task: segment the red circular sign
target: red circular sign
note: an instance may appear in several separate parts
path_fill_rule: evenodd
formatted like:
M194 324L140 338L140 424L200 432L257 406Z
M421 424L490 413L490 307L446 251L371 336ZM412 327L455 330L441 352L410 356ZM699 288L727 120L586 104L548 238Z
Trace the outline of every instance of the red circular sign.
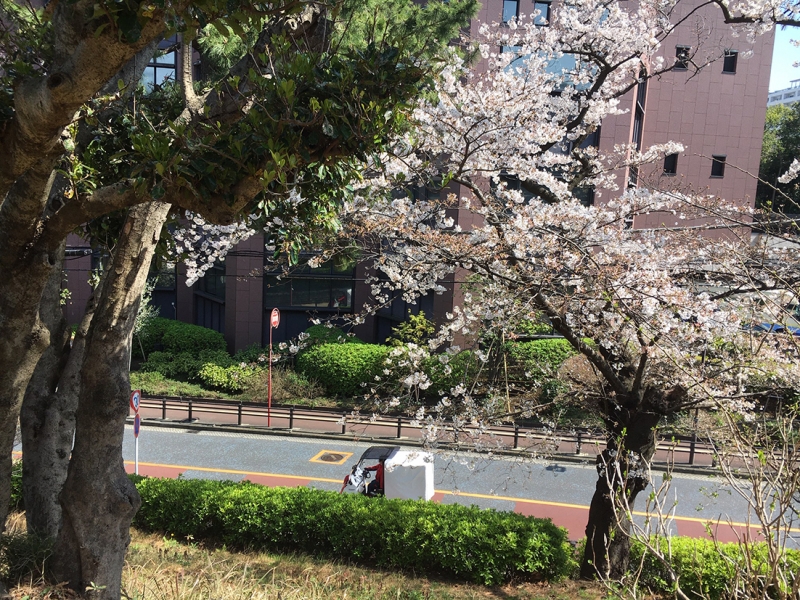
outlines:
M270 322L272 328L278 328L280 321L280 314L279 309L275 308L271 312Z

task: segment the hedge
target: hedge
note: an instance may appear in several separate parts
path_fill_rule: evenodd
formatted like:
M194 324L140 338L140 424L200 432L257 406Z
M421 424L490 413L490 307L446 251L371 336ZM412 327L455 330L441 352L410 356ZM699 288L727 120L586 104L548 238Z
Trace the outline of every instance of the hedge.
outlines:
M237 364L225 367L212 363L207 363L202 366L198 373L198 377L205 387L234 394L242 392L246 387L249 380L256 372L258 368L253 366Z
M719 543L703 538L672 537L670 541L669 561L672 567L679 576L680 589L689 597L715 600L732 597L741 597L746 590L731 590L731 585L746 578L768 575L770 571L767 545L762 542L750 544L747 558L739 543ZM669 582L666 570L660 561L649 552L644 560L640 584L657 593L674 593L673 587ZM784 555L785 567L784 572L794 574L800 573L800 550L787 549ZM642 544L632 544L631 557L632 568L637 566L645 549ZM662 538L659 542L662 553L667 554L667 540ZM752 565L754 573L748 574L748 564Z
M383 373L384 363L391 349L384 346L369 344L323 344L312 347L297 357L296 368L302 374L317 381L331 395L353 396L365 393L365 388L362 383L374 382L376 377Z
M553 378L557 370L565 360L577 353L567 340L562 338L542 339L523 342L516 342L508 344L508 354L517 367L531 374L531 378L535 381L542 382Z
M134 523L137 528L217 543L231 547L283 552L295 551L389 568L411 569L418 573L446 576L491 585L515 579L560 579L574 568L572 552L564 530L553 525L550 520L527 517L514 513L420 501L398 500L339 494L306 488L269 488L247 482L239 483L202 480L148 479L137 484L143 503Z
M149 360L150 353L159 349L174 353L186 352L198 353L204 350L212 350L225 351L227 346L223 335L211 329L171 319L156 317L147 322L138 336ZM140 353L139 344L134 344L136 351Z

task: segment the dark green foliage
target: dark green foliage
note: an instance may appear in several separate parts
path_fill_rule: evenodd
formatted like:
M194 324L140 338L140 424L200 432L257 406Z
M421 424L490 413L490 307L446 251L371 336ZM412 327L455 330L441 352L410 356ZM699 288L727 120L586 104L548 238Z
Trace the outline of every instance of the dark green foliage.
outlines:
M233 364L248 363L253 363L258 364L262 363L266 364L269 353L269 348L257 344L253 344L236 352L233 357Z
M480 367L473 352L465 350L451 357L449 361L450 373L446 372L445 366L436 355L425 361L423 369L431 382L431 386L424 392L427 397L439 398L441 393L447 394L454 387L460 384L469 385L474 381Z
M515 342L508 344L508 354L516 369L523 371L522 375L530 374L524 378L542 383L547 380L554 378L558 369L565 360L577 353L567 340L562 338L542 339L523 342Z
M764 137L759 172L759 179L756 196L757 205L762 208L793 214L800 212L800 182L796 179L783 185L777 179L786 172L794 159L800 157L800 102L787 105L777 105L767 108ZM779 192L775 192L772 186L778 187ZM788 198L784 197L780 192L787 194Z
M227 352L227 345L223 335L211 329L178 321L172 321L171 325L165 330L161 341L165 351L176 353L187 352L197 354L205 350Z
M317 381L329 394L347 396L362 394L366 392L365 384L375 381L375 377L381 374L389 351L388 347L372 344L320 344L302 353L297 359L297 371Z
M202 350L196 353L190 352L182 352L175 354L168 352L153 352L149 355L148 360L140 365L140 370L144 372L158 372L167 378L185 381L196 381L200 379L199 374L204 365L211 364L224 368L234 365L233 360L225 350Z
M346 343L363 343L357 338L346 335L343 330L337 327L328 327L324 325L315 325L308 328L305 332L309 337L305 341L307 347L323 344Z
M417 573L441 575L487 584L499 584L511 578L557 579L566 575L571 568L572 554L565 532L547 520L531 518L514 513L419 501L372 499L357 495L343 495L305 488L267 488L253 484L196 480L145 479L137 484L143 503L135 521L137 527L241 548L304 552L312 555L345 559L382 567L410 569Z
M738 582L740 587L745 580L755 581L757 577L769 575L770 569L767 545L763 543L751 543L746 554L739 543L716 543L712 540L677 537L671 539L669 561L679 577L681 590L691 598L721 599L731 597L745 597L730 588ZM649 553L645 558L640 584L649 588L654 592L673 592L673 587L669 580L665 566ZM797 573L800 569L800 551L789 549L783 557L783 573ZM633 544L631 552L631 565L638 565L645 548L640 544ZM660 544L662 553L667 553L667 540L661 539Z
M148 357L150 353L162 347L162 340L165 332L172 324L177 322L172 319L168 319L161 317L156 317L147 321L143 326L139 336L141 344L144 349L146 356L141 356L140 351L139 344L134 344L133 351L139 354L139 358L144 359Z
M22 490L22 461L19 460L12 463L11 480L11 496L9 504L9 510L13 511L15 510L20 511L24 510L24 500Z

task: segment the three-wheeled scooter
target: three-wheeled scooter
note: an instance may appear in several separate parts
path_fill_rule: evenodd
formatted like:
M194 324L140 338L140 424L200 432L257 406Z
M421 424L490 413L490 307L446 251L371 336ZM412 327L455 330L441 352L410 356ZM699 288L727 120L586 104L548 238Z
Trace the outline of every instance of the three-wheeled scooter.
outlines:
M404 450L396 446L374 446L367 449L356 464L352 467L351 472L345 479L342 493L360 493L371 496L382 495L391 498L430 500L434 493L433 455L427 452L412 450ZM374 485L370 485L373 472L377 471L376 466L383 464L383 490Z

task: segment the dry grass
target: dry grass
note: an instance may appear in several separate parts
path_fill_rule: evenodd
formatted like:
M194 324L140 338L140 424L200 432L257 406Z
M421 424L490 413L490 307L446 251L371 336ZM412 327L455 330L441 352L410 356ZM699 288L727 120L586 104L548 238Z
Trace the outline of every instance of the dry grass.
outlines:
M360 600L597 600L606 596L599 586L581 582L566 582L550 586L533 584L511 585L493 588L415 577L411 574L374 570L300 556L229 552L225 549L208 549L190 542L185 543L155 535L148 535L132 530L132 539L123 576L123 598L142 600L187 600L192 599L225 600L320 600L337 599ZM66 600L78 597L63 586L45 585L34 574L23 578L9 592L15 600Z

